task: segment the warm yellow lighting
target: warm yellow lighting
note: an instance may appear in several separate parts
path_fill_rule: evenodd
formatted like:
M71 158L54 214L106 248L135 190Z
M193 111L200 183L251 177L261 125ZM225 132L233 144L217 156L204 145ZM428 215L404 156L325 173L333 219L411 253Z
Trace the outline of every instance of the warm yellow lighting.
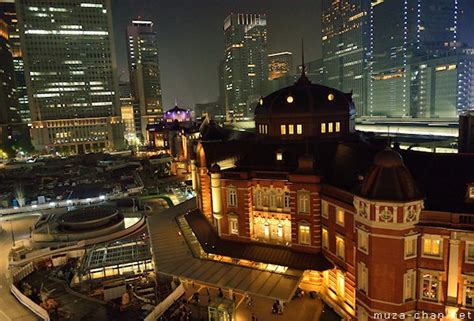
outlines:
M294 99L290 94L287 98L287 102L289 103L293 103Z
M282 161L283 159L282 153L281 152L277 152L276 155L276 160L278 161Z
M263 98L260 98L259 103L261 105L263 105Z
M332 93L330 94L329 94L327 98L329 101L333 101L335 97Z

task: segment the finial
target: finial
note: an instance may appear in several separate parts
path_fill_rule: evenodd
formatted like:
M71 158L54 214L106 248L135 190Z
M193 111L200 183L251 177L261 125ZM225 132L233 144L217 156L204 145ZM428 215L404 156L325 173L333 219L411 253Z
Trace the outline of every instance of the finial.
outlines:
M304 55L304 40L302 37L301 42L301 46L302 62L302 75L305 75L305 70L306 72L305 68L306 68L305 64Z
M176 97L175 100L174 105L177 106L178 106L177 99Z

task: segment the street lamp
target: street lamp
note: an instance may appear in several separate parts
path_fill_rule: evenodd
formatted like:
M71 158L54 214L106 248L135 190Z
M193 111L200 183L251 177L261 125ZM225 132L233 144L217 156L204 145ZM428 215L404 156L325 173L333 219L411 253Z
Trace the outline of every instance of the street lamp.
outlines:
M15 246L15 240L13 227L12 222L11 220L8 220L9 224L10 222L11 230L11 235L12 239L13 247Z

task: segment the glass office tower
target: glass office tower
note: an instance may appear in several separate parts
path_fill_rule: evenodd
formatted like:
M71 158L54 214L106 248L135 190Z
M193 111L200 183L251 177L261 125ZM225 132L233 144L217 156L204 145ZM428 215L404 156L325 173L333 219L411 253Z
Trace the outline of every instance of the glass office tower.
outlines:
M413 84L416 79L412 79L413 68L418 69L411 62L419 64L419 57L434 57L456 49L457 43L457 21L458 9L456 0L441 0L437 1L425 0L412 1L406 0L372 0L367 18L369 27L368 66L369 71L368 82L368 108L367 115L371 116L394 117L412 117L415 109L411 99L417 95L410 92L419 85Z
M18 111L21 118L24 123L28 123L31 121L30 112L28 104L28 98L23 61L20 40L20 34L14 1L6 2L6 0L0 0L0 18L7 24L9 36L9 42L11 49L15 76L16 92L18 103Z
M364 115L366 111L366 79L365 75L366 67L366 58L365 56L367 44L366 18L368 5L365 4L368 0L323 0L322 5L322 50L324 70L324 76L323 83L327 86L338 89L344 92L352 92L358 116Z
M266 15L262 14L253 14L231 13L224 21L225 57L224 75L226 94L225 104L226 114L229 119L237 119L249 117L253 117L253 110L260 96L263 95L268 77L267 48L267 24Z
M161 119L163 115L161 83L160 79L159 56L158 44L156 32L153 29L153 22L144 20L136 19L127 28L127 41L129 70L131 91L136 116L135 123L137 130L136 134L142 141L147 139L147 133L146 128L149 123L155 123Z
M120 106L116 73L116 63L112 29L111 0L74 0L62 1L36 0L17 0L16 5L20 29L20 34L32 122L31 133L34 149L67 153L82 153L123 148L123 124L120 117Z

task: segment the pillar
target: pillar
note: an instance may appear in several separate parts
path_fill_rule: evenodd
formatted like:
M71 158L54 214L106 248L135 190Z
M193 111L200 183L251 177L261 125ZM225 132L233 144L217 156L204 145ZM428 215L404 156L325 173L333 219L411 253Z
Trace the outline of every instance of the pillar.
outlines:
M191 162L191 166L190 164L191 170L192 186L193 190L197 192L197 177L196 164L196 160L192 159Z
M212 213L215 220L216 218L217 224L216 224L218 234L220 237L221 233L220 222L223 217L222 212L222 207L221 184L221 178L220 169L219 165L216 164L211 167L211 185Z
M459 245L460 241L456 239L456 234L455 232L451 235L453 239L449 239L449 256L448 267L447 290L447 300L449 304L457 305L458 289L459 264Z

